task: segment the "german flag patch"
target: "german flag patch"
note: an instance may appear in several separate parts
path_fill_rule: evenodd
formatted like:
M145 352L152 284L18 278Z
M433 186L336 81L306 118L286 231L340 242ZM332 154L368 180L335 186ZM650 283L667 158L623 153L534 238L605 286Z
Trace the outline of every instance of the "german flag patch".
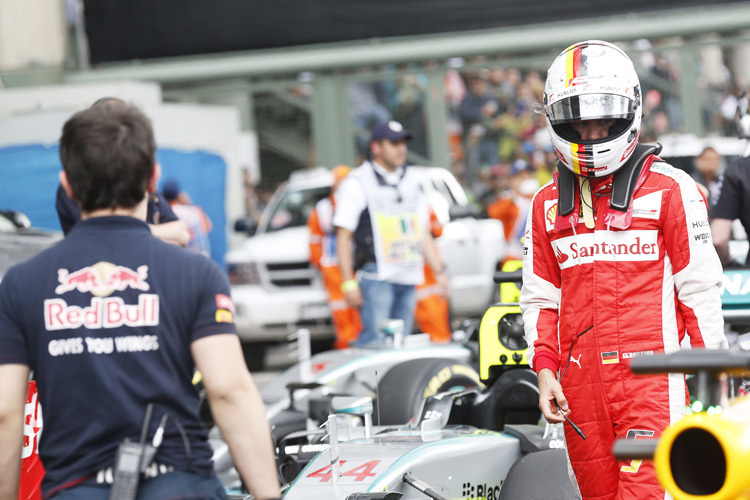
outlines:
M618 351L613 351L609 352L605 352L601 353L602 364L612 364L619 363L619 355Z

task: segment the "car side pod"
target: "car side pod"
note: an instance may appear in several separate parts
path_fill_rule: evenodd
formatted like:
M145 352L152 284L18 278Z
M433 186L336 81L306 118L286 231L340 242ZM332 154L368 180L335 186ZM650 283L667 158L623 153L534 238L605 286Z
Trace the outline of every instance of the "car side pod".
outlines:
M750 461L750 397L742 397L722 404L725 410L712 414L705 412L691 414L667 428L658 440L654 450L654 440L635 441L617 440L613 451L616 458L623 460L653 458L657 477L664 488L677 500L730 500L750 498L750 477L747 473L747 465ZM639 374L664 373L692 373L696 375L709 404L715 404L724 399L717 389L722 374L741 375L750 373L750 353L725 350L689 350L666 355L645 356L633 359L631 366L633 372Z
M481 380L486 383L497 376L496 371L511 367L528 366L528 361L526 355L527 345L524 339L522 318L520 309L517 305L500 303L488 308L481 321L479 332L479 372Z
M501 298L504 302L494 304L488 308L482 318L479 329L479 372L481 380L489 385L503 372L510 368L529 365L526 355L528 346L525 341L521 310L517 303L519 290L517 285L522 281L522 275L518 261L510 261L502 268L514 270L494 273L493 281L501 285ZM507 286L511 290L502 290Z

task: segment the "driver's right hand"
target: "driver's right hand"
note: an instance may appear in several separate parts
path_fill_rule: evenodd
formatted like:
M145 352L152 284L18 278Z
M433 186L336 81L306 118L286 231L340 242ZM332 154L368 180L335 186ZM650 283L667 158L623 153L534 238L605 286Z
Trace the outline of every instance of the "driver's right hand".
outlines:
M540 394L539 406L547 422L551 424L560 423L565 420L564 416L560 412L556 406L555 401L566 415L570 413L569 407L561 386L552 370L546 368L539 371L538 376L538 382Z

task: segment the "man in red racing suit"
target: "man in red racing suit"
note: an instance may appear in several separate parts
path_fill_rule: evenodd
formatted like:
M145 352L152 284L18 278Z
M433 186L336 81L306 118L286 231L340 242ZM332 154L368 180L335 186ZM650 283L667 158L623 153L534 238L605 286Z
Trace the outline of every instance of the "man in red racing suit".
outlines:
M682 374L634 376L628 367L631 357L678 351L687 332L692 348L726 348L719 292L722 278L721 266L711 241L705 202L689 175L662 162L653 154L657 149L635 144L637 137L624 143L630 154L617 153L614 162L597 166L594 154L586 158L580 150L618 147L612 140L618 121L584 114L569 122L578 143L564 151L556 139L555 109L547 110L549 128L561 163L553 181L541 188L533 199L525 233L521 305L529 349L528 358L539 379L540 406L548 422L564 422L562 412L583 431L585 441L567 421L564 425L569 456L583 499L665 499L665 493L657 482L651 461L618 462L611 453L615 438L658 437L664 428L683 415L686 402L685 378ZM568 58L568 76L560 81L569 81L575 57L596 56L613 47L605 42L583 42L567 49L578 54ZM630 120L624 138L634 126L634 113L616 119ZM552 65L545 94L552 93L549 79L555 77ZM622 167L625 177L613 173ZM608 110L601 111L604 117L612 116ZM617 164L622 154L626 159Z

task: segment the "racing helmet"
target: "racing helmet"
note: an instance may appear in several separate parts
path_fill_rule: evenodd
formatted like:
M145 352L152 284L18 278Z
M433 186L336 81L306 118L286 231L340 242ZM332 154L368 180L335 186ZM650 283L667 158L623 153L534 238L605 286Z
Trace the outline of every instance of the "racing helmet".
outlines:
M554 60L548 72L544 93L544 107L548 128L556 154L561 162L577 175L589 177L605 177L617 171L630 157L637 143L642 117L642 101L639 80L632 62L622 50L606 41L590 40L571 45ZM594 140L583 140L570 124L577 120L614 119L615 123L611 126L607 137Z

